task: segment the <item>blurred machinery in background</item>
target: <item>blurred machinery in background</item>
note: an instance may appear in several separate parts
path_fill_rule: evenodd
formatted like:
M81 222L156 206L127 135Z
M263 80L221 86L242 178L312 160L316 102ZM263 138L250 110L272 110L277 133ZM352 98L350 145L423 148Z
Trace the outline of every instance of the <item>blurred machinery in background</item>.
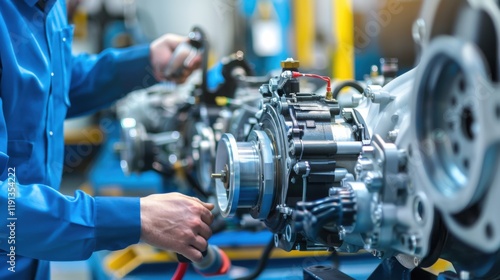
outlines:
M175 92L155 91L155 87L148 92L143 92L125 99L118 107L118 115L121 120L122 136L121 150L122 167L126 173L137 173L153 169L166 176L173 176L177 172L183 172L188 184L206 197L211 191L211 182L210 173L206 170L213 170L212 166L215 156L215 146L221 135L228 131L228 127L235 127L234 133L245 135L245 129L250 130L242 125L255 113L260 96L257 91L247 89L252 82L245 77L252 72L243 58L243 53L239 52L224 58L208 74L208 79L204 78L202 83L190 92ZM207 80L212 81L209 86Z
M291 60L282 63L282 72L261 86L262 102L253 127L245 140L228 133L222 135L217 151L214 177L218 202L222 214L227 217L243 211L264 222L274 234L275 246L288 250L331 250L352 253L364 248L385 261L372 279L425 279L419 267L429 267L440 257L452 262L458 274L446 276L458 279L498 279L500 275L500 222L495 216L498 210L495 203L499 198L500 98L498 84L500 62L499 55L500 10L498 1L464 1L443 0L424 2L421 17L415 22L413 37L422 50L417 68L394 79L383 87L376 84L363 84L361 93L353 93L347 102L337 102L337 91L301 92L298 79L315 75L300 73L298 62ZM329 272L314 270L304 274L324 274Z

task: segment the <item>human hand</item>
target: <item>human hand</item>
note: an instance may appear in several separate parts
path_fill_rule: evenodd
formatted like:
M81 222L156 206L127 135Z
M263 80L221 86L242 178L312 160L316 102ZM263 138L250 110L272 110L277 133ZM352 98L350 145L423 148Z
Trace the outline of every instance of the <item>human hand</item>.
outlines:
M182 43L188 41L188 38L174 34L165 34L157 39L151 43L150 48L150 56L151 64L153 68L155 78L159 81L163 81L167 79L165 78L164 72L176 48ZM183 70L182 74L178 77L174 78L173 81L177 83L183 83L192 72L201 66L202 59L202 55L196 55L189 63Z
M213 204L202 202L197 198L188 196L178 193L168 193L164 194L155 194L140 199L141 215L141 239L149 244L165 250L171 250L181 254L194 262L198 262L204 259L201 252L206 250L208 245L207 241L212 233L209 226L213 220L213 214L209 211L215 208Z

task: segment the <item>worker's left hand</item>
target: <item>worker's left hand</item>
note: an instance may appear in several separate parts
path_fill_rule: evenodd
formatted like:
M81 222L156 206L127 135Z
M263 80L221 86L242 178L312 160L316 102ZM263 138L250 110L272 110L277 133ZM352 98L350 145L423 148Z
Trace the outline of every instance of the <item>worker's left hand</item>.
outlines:
M163 73L166 67L170 60L175 49L179 44L188 40L187 37L174 34L165 34L157 39L151 43L150 48L150 56L151 64L153 68L155 78L159 81L163 81L166 80ZM179 83L183 83L192 72L201 66L202 59L201 55L196 55L190 62L184 70L181 77L175 79L174 82Z
M156 194L147 196L140 199L141 215L141 239L149 244L165 250L172 250L183 255L194 262L198 262L203 259L202 252L207 250L208 245L207 241L210 237L212 233L210 226L213 220L213 216L211 211L214 207L213 204L202 202L197 198L188 196L178 193L167 193L165 194Z

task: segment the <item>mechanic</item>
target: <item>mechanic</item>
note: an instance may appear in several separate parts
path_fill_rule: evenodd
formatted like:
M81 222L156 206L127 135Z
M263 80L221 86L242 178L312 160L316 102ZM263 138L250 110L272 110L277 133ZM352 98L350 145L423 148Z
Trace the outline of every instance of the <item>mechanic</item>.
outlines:
M141 240L160 248L178 252L195 262L202 259L201 251L207 249L207 240L211 235L210 225L213 219L211 211L213 205L178 193L158 194L140 198L108 197L93 197L76 190L74 197L66 196L58 192L62 176L64 143L63 126L64 119L94 112L107 106L131 91L151 86L162 78L161 74L176 46L186 38L171 34L164 35L148 46L137 46L121 50L109 49L97 55L84 54L73 56L71 50L73 27L68 25L65 0L1 0L0 5L0 235L0 279L49 279L49 261L61 261L82 260L89 258L94 251L122 249ZM182 82L202 62L200 58L193 62L177 82Z

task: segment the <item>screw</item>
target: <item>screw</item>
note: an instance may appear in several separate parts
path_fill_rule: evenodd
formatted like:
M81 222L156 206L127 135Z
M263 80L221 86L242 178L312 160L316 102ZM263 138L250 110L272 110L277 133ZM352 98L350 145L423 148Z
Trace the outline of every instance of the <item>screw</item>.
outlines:
M355 169L357 173L360 173L363 169L361 165L360 164L356 164Z
M221 182L224 177L225 179L225 174L222 174L222 172L220 173L212 173L211 176L212 178L217 179L221 179Z
M388 132L388 138L392 141L397 140L395 139L399 136L398 135L399 130L392 130Z

